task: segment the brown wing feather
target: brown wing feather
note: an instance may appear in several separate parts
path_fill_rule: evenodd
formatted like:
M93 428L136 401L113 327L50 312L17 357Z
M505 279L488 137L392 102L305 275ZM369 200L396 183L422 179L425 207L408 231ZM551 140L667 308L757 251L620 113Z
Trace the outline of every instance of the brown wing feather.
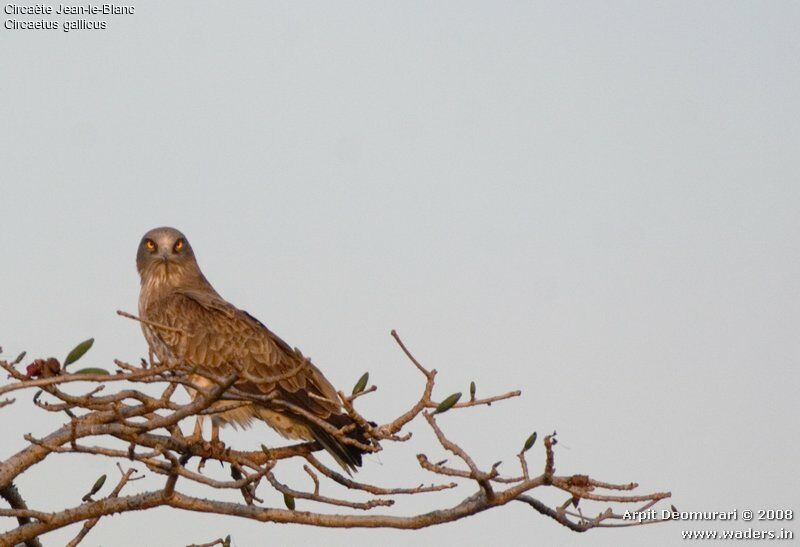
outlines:
M226 374L242 370L250 379L241 382L243 388L254 387L261 393L268 393L277 388L292 394L305 389L326 400L312 399L308 409L323 418L339 411L335 389L316 367L305 359L298 350L294 350L256 319L215 295L180 290L154 302L146 310L147 319L180 330L180 332L160 330L159 337L175 357L189 365L207 368L211 372ZM276 381L269 380L293 372L297 373Z

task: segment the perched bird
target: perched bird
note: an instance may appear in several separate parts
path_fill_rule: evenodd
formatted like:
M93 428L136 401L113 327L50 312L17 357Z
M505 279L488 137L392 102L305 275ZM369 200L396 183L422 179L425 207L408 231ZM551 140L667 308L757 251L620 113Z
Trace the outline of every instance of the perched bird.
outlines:
M234 387L243 392L270 397L290 404L338 429L353 424L353 419L343 412L335 389L316 366L274 334L262 323L246 312L235 307L220 296L201 272L190 244L180 231L168 226L147 231L139 245L136 262L141 281L139 304L141 326L151 352L163 363L181 365L218 376L236 373L240 376ZM267 402L258 402L212 414L212 440L218 442L218 426L230 424L247 428L255 420L262 420L284 437L318 442L349 473L362 463L362 449L342 441L306 416ZM369 445L358 427L352 427L345 435ZM204 388L213 386L212 380L195 374L193 382ZM198 419L193 437L202 439L202 422ZM230 407L230 402L217 401L212 408Z

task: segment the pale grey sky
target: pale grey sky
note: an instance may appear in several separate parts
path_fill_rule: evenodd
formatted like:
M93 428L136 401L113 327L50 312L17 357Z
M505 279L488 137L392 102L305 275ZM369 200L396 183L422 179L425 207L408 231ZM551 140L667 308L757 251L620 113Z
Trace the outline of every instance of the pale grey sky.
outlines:
M136 15L111 18L107 31L0 31L0 250L0 343L8 355L63 356L76 342L93 335L97 341L86 362L109 367L113 358L135 360L147 351L137 324L114 315L118 308L134 311L139 287L133 259L140 235L153 226L170 224L186 232L208 277L225 298L251 312L316 361L334 383L346 390L368 369L380 392L363 400L363 411L378 422L390 418L417 398L422 382L387 335L395 327L424 363L439 370L439 395L465 389L474 378L482 395L522 388L522 399L441 418L446 431L486 465L502 458L508 466L529 432L558 430L557 470L621 482L637 480L645 491L672 490L674 504L683 510L800 509L797 502L800 269L799 9L796 2L472 2L334 3L173 1L136 3ZM717 523L681 523L575 535L519 504L422 532L323 530L159 510L104 519L84 544L105 546L184 545L231 533L237 546L410 544L678 545L682 530L725 528ZM116 472L110 461L54 457L18 482L32 506L43 510L76 503L97 475ZM359 477L393 486L432 480L413 459L420 450L439 460L442 453L421 423L414 443L370 457ZM34 410L26 398L0 412L3 434L0 459L23 446L23 433L42 434L62 421ZM391 512L408 513L453 503L471 492L471 485L455 493L401 501ZM223 438L245 445L278 442L274 434L263 428ZM73 528L44 537L46 545L61 545L76 532ZM780 523L738 523L731 528L779 529ZM531 465L542 464L538 442ZM269 504L282 503L262 487ZM285 475L303 486L303 475Z

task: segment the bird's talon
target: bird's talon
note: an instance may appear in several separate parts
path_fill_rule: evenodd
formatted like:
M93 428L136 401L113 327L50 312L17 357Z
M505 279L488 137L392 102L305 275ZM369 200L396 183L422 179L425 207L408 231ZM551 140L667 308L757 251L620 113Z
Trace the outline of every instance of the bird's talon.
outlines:
M185 442L189 445L194 447L198 446L202 446L205 444L202 435L193 434L183 438L184 442Z
M224 455L228 454L230 449L220 440L216 439L208 443L208 448L209 452L215 455Z

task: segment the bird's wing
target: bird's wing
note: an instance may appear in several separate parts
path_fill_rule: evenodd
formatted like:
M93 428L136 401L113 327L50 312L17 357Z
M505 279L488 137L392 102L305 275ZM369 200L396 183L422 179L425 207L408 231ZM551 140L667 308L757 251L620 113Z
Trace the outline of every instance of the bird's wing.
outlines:
M152 327L156 334L176 358L190 366L196 366L221 374L239 373L242 378L235 386L240 389L258 394L266 394L277 390L288 401L323 419L341 412L335 389L319 370L296 349L292 348L252 316L228 303L212 291L181 289L147 305L146 316L148 321L170 328Z

